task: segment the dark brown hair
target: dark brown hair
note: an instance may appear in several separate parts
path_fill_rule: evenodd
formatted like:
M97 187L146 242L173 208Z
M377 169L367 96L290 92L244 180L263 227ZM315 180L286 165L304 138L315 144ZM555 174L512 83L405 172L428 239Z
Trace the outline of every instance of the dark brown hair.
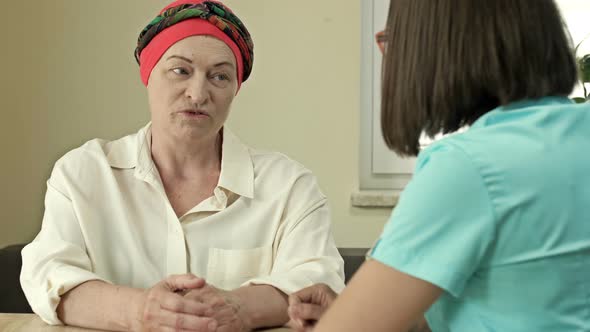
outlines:
M391 0L386 29L387 41L383 64L382 109L381 121L383 134L386 144L399 155L418 155L421 132L433 136L439 133L448 133L475 122L479 117L498 106L525 99L532 99L548 96L567 96L573 89L578 75L570 38L554 0Z

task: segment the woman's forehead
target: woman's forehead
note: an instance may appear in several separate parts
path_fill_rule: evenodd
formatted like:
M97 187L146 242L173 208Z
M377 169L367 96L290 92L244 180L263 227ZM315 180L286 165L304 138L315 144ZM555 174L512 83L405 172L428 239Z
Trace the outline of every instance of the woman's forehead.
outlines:
M197 36L191 36L181 40L171 46L164 54L162 58L166 59L172 56L179 56L193 61L218 62L228 62L235 66L236 62L235 57L231 49L222 41L212 36L204 35L199 35Z

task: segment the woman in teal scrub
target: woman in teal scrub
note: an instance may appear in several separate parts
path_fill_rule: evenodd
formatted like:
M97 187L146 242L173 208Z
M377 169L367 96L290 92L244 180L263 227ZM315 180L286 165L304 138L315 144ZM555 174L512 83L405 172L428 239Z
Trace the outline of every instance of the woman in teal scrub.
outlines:
M386 30L378 39L384 47L382 121L383 136L390 149L403 155L419 155L414 176L405 189L382 234L363 265L337 300L326 286L320 285L300 291L291 297L289 312L295 326L302 331L408 331L424 314L432 331L590 331L590 104L574 104L568 98L576 83L577 72L570 39L554 0L391 0ZM445 137L419 152L419 137L424 132L429 135L452 132L469 125L469 130Z

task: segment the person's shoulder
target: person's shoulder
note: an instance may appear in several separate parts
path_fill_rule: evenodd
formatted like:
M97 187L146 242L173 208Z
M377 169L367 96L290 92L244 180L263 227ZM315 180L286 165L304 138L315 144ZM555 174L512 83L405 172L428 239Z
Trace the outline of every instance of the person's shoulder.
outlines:
M514 124L509 123L504 124L485 126L473 126L461 132L453 133L434 142L420 152L417 164L418 167L432 160L444 160L458 167L465 166L472 166L481 170L484 169L488 170L497 166L502 168L504 163L510 164L517 156L514 154L528 142L522 140L522 129L513 129Z
M472 188L468 190L473 190L473 184L476 183L482 184L476 188L486 191L489 184L488 178L497 179L496 175L502 167L497 165L492 162L482 161L478 144L473 144L469 138L465 138L463 134L457 134L452 136L446 137L431 144L420 153L417 159L411 183L414 187L418 183L427 191L442 195L450 190L465 191L465 188Z
M80 146L65 153L55 164L54 169L71 170L75 170L78 172L85 169L94 169L97 167L109 165L110 157L113 153L125 150L130 151L137 142L137 132L114 140L109 140L101 138L95 138L87 141Z
M302 164L283 153L278 152L250 149L250 153L254 168L254 173L255 181L261 186L268 189L273 192L295 192L300 193L308 199L324 200L325 196L320 188L319 181L312 171Z
M56 167L71 167L73 166L78 167L87 162L92 161L96 161L97 159L104 158L106 154L106 149L110 142L107 140L99 138L95 138L86 142L80 146L73 149L65 153L62 157L58 159L56 163Z
M311 171L306 166L285 154L280 152L249 148L249 150L255 170L269 172L297 174L311 174Z
M427 166L433 163L437 164L441 163L450 164L451 167L460 167L470 164L470 155L464 150L468 149L463 139L459 136L464 134L455 134L454 136L446 137L432 143L422 150L417 157L416 166L416 172Z
M519 107L494 110L484 115L469 128L463 132L450 135L434 143L422 152L422 160L431 160L433 155L453 154L466 156L484 175L504 173L512 173L516 176L523 173L530 172L531 168L550 164L551 159L564 154L568 149L575 150L582 148L590 135L586 129L590 122L590 106L577 104L560 102L544 104L532 103L526 107Z

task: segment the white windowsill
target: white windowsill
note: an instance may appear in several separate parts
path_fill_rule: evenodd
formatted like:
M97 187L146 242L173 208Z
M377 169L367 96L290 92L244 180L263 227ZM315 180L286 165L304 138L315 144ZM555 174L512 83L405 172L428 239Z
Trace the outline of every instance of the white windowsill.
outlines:
M390 208L394 207L397 203L401 191L397 190L389 190L385 191L373 190L362 190L351 194L351 205L356 207L371 208Z

